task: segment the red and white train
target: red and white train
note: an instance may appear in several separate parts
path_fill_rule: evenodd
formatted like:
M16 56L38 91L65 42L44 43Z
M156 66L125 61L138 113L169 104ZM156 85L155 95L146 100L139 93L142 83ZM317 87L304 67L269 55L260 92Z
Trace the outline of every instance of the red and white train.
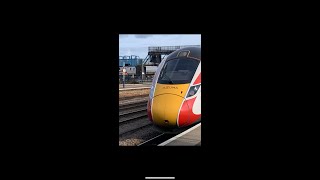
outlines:
M178 50L170 54L160 63L155 75L151 86L147 108L149 121L152 121L155 126L163 130L169 130L178 129L189 126L201 121L201 47L187 47Z

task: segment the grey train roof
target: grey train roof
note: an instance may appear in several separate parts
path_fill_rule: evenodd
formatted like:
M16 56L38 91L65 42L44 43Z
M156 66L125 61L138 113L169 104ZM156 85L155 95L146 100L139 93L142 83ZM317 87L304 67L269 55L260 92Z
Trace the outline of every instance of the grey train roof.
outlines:
M182 57L193 58L197 59L201 61L201 48L199 47L184 47L186 48L182 48L176 51L175 51L169 55L168 54L167 60L173 59L178 57Z

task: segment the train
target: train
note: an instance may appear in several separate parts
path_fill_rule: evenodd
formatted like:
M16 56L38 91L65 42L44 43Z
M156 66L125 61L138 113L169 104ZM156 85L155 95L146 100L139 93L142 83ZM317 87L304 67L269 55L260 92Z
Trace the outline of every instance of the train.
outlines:
M132 66L127 66L123 67L119 67L119 76L122 75L123 75L123 69L126 69L126 75L130 75L128 76L132 75L136 76L136 67Z
M201 122L201 47L187 47L174 51L161 61L154 76L149 95L147 106L147 110L148 118L156 128L163 132L172 132L176 130L189 127L197 123Z

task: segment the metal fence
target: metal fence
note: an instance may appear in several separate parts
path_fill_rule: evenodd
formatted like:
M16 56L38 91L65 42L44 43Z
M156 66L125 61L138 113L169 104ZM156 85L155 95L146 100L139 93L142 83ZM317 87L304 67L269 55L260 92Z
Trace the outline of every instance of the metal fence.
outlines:
M170 52L186 47L201 47L201 45L185 45L183 46L154 46L148 47L148 52L161 52L165 53L166 52Z
M152 82L153 78L153 76L146 76L146 79L143 79L142 81L141 76L134 76L134 77L126 75L125 78L125 84L143 84L145 82ZM119 84L123 84L123 76L121 75L119 75Z

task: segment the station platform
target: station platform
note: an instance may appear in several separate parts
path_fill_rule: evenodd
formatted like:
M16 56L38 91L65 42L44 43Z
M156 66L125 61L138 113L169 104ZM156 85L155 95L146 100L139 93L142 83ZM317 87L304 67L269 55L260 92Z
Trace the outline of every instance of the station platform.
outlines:
M183 132L177 135L162 143L157 146L201 146L201 123L200 123Z

